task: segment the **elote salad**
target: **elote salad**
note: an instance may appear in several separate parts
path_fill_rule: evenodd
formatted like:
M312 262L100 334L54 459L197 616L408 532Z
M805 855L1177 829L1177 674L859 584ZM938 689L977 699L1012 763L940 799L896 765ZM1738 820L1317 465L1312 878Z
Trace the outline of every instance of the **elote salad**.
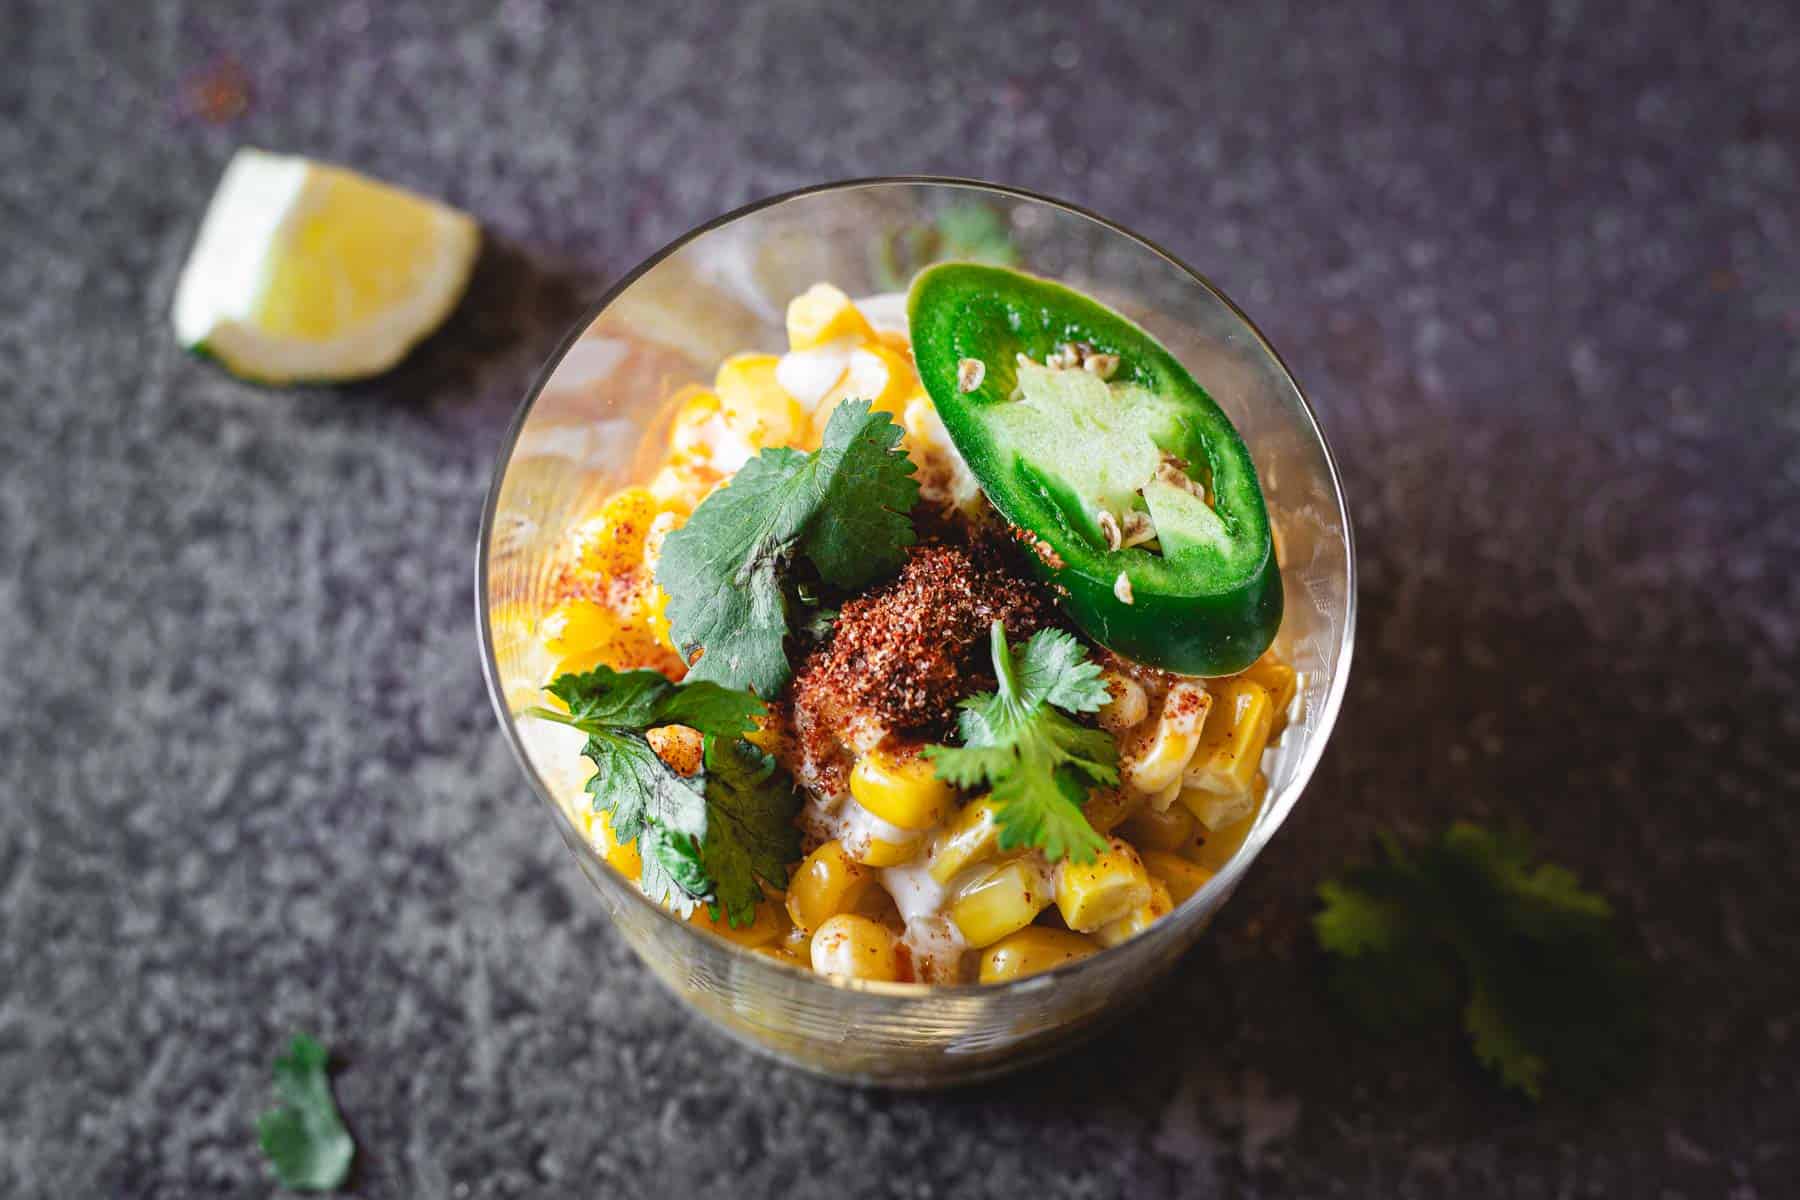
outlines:
M519 719L560 726L586 777L559 799L609 865L691 922L758 954L842 979L924 984L1000 983L1051 969L1132 939L1202 889L1242 845L1267 791L1260 760L1287 723L1299 681L1270 648L1283 611L1276 541L1250 455L1230 422L1177 360L1138 326L1085 294L1010 269L951 262L922 271L908 292L861 300L818 283L788 305L786 353L741 353L672 398L659 469L611 496L568 534L548 609L531 615L532 632L555 665Z

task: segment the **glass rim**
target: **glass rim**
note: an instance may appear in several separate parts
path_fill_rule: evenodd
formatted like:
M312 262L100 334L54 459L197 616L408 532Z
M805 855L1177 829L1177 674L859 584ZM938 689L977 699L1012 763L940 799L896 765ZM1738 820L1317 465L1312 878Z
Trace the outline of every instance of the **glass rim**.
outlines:
M906 174L857 177L810 185L754 200L691 228L663 245L610 285L561 339L539 370L501 438L477 534L474 581L481 665L489 696L507 745L534 792L551 810L564 842L600 871L614 870L577 830L536 769L507 706L494 649L488 591L490 550L503 482L530 414L570 349L608 308L644 275L695 240L744 218L786 203L827 193L896 185L951 188L994 193L1075 214L1140 245L1200 285L1238 320L1290 387L1323 458L1344 534L1346 597L1338 663L1326 695L1318 734L1296 765L1289 785L1265 804L1250 835L1225 866L1189 898L1137 937L1041 973L1002 983L927 984L844 979L781 962L698 927L648 897L634 885L620 888L666 923L673 937L692 937L736 957L740 968L782 981L804 977L823 990L879 995L900 1002L923 1002L944 995L1000 996L1036 991L1100 967L1135 949L1139 953L1177 931L1184 910L1205 911L1213 897L1232 890L1287 818L1315 772L1337 720L1346 689L1354 649L1358 598L1354 536L1339 467L1312 405L1283 358L1251 318L1212 280L1154 241L1083 206L1018 187L966 177Z

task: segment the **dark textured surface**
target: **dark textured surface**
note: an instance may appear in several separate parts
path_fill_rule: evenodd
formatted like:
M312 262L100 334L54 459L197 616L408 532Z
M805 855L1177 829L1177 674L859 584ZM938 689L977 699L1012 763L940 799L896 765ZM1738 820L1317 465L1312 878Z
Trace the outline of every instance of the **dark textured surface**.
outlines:
M1039 11L1000 26L995 5L811 7L453 4L4 4L0 118L0 1058L0 1195L249 1196L270 1190L250 1132L284 1034L310 1028L339 1051L338 1093L361 1147L361 1196L1173 1194L1787 1196L1800 1174L1795 983L1800 970L1800 644L1800 10L1791 5L1338 6L1259 5ZM996 1085L941 1097L849 1092L785 1072L704 1034L629 960L504 752L480 685L469 603L470 550L494 446L533 369L603 284L687 226L759 195L831 177L906 169L981 175L1066 196L1133 224L1212 274L1262 322L1315 399L1344 467L1361 544L1363 629L1344 721L1312 789L1215 930L1140 1018L1068 1060ZM1383 824L1421 831L1458 816L1519 817L1617 902L1652 964L1660 1052L1642 1086L1595 1103L1525 1106L1496 1091L1451 1036L1397 1049L1360 1042L1323 997L1306 927L1312 885ZM497 242L450 327L387 379L343 391L261 392L178 353L165 320L175 275L228 152L244 141L341 160L458 202ZM203 120L192 93L236 65L250 93L240 117Z

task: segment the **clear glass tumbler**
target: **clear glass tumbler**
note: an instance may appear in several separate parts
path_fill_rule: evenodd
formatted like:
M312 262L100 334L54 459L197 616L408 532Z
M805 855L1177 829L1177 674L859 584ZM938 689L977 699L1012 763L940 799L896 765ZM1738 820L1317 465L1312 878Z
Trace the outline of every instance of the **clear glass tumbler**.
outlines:
M946 1086L1012 1070L1066 1048L1130 1005L1193 944L1295 806L1323 750L1345 690L1355 626L1355 573L1351 531L1335 465L1306 400L1271 346L1221 291L1165 251L1113 223L1069 205L1004 187L957 180L896 178L835 183L762 201L696 229L656 254L617 284L557 352L522 405L503 443L480 531L475 589L484 666L500 725L528 778L624 938L672 992L740 1042L802 1068L851 1081L898 1086ZM903 290L912 271L938 258L973 256L1007 261L1099 296L1159 337L1232 417L1254 454L1282 542L1286 613L1277 646L1304 676L1294 722L1265 762L1269 793L1240 852L1207 886L1137 939L1049 973L998 986L933 987L833 980L742 950L665 912L604 863L557 803L578 764L546 752L514 714L533 700L547 666L521 622L543 602L558 541L603 495L649 475L675 390L709 380L722 358L747 349L783 350L786 301L816 281L829 281L858 297Z

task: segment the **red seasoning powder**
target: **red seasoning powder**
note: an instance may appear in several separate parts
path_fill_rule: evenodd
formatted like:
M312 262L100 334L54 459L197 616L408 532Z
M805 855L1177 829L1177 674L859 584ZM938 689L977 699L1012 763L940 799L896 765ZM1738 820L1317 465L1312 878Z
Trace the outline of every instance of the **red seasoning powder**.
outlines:
M969 547L930 542L913 548L908 562L897 577L844 604L828 643L807 657L796 678L791 700L793 729L812 775L830 791L840 791L852 729L878 729L930 739L947 731L958 699L995 686L989 656L989 629L996 619L1003 621L1013 642L1053 622L1054 608L1042 588L1011 562L1005 548L981 542Z

